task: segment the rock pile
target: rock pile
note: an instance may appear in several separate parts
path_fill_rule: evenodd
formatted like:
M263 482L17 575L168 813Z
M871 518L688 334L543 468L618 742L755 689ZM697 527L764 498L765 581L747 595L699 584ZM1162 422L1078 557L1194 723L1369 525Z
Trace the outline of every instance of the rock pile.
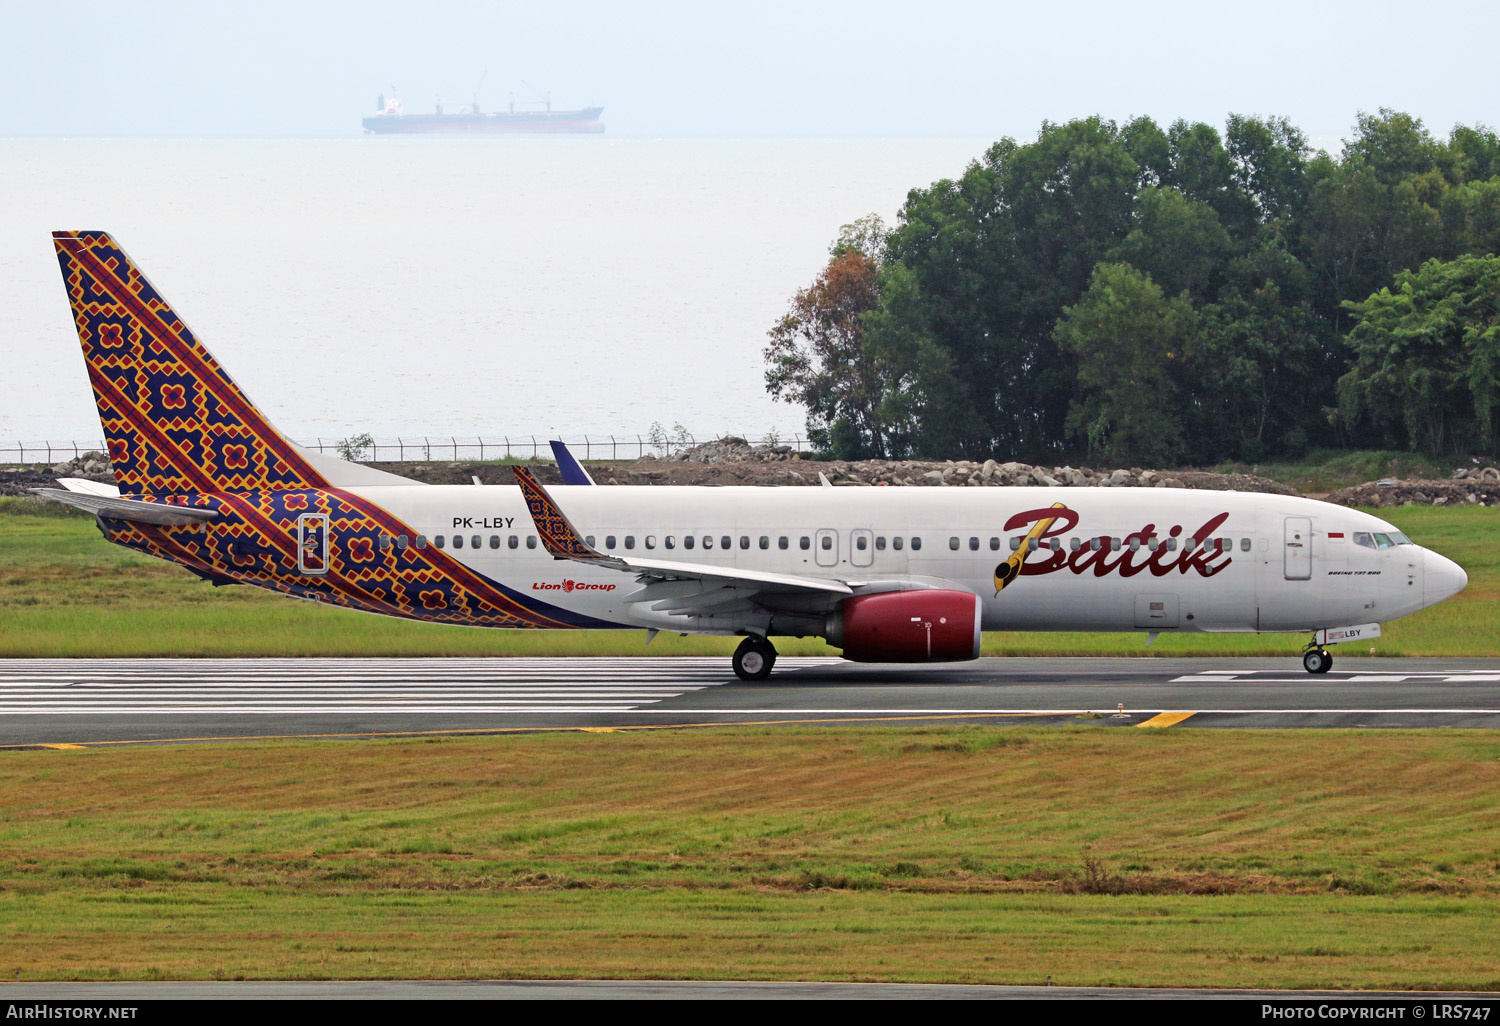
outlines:
M799 458L791 445L754 446L745 439L735 436L725 437L680 450L662 458L674 461L713 464L729 462L789 460Z
M0 468L0 495L30 495L33 487L56 487L57 478L79 478L111 484L116 484L109 457L100 452L86 452L74 459L48 467L44 464Z
M1460 468L1447 480L1384 480L1342 489L1329 495L1327 501L1349 506L1393 506L1416 504L1440 506L1463 505L1500 506L1500 469L1490 466L1481 468Z
M720 468L727 464L793 463L797 467L739 473L719 471L705 474L714 483L818 484L819 471L836 486L1015 487L1124 487L1203 488L1295 494L1295 490L1266 479L1247 475L1223 475L1192 471L1161 471L1122 468L1101 470L1068 466L1046 467L1011 461L883 461L879 460L815 462L785 445L756 446L739 437L727 436L662 457L641 459L635 468L611 468L617 483L687 483L674 468L664 471L659 464L694 464Z

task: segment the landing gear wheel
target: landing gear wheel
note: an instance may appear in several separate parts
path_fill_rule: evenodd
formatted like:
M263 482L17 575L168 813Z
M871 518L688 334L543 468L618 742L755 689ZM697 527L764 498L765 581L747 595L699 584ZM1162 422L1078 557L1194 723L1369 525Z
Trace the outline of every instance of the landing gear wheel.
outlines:
M1305 651L1303 655L1303 661L1306 671L1313 674L1322 674L1328 672L1333 662L1332 655L1325 649L1318 648Z
M747 681L757 681L765 679L771 673L777 654L775 648L767 639L751 634L743 640L733 655L733 670L740 679Z

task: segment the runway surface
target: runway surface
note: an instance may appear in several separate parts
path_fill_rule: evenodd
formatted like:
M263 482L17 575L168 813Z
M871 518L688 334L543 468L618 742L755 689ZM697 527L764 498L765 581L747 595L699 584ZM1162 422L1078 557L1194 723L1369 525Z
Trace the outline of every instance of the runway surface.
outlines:
M855 664L836 659L781 658L769 680L749 685L736 679L721 658L6 660L0 663L0 747L99 745L258 737L357 737L552 729L610 730L757 723L988 722L1079 723L1124 727L1500 727L1500 659L1343 659L1325 676L1308 675L1290 655L1284 659L983 659L969 663L916 666Z

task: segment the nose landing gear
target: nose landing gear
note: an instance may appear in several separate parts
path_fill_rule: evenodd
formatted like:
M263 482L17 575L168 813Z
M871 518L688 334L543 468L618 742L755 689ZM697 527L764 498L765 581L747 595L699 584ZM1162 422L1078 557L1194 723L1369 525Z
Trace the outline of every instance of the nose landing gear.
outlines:
M747 681L757 681L765 679L771 673L777 654L775 648L766 638L756 635L747 635L734 652L732 664L735 674L741 679Z
M1322 674L1328 672L1333 663L1332 655L1327 649L1320 646L1315 638L1303 650L1303 664L1306 671L1313 674Z

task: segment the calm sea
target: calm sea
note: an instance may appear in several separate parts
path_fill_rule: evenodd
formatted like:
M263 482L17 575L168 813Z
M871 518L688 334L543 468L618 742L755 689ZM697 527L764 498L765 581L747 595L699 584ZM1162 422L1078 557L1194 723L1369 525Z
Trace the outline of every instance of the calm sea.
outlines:
M654 421L699 435L800 430L804 411L769 399L763 384L765 333L822 265L839 226L873 211L891 221L911 188L956 175L988 145L983 139L370 139L315 140L0 140L0 176L7 211L0 219L0 440L93 439L99 429L49 237L52 229L105 229L114 234L224 365L280 428L296 438L372 435L644 434Z

